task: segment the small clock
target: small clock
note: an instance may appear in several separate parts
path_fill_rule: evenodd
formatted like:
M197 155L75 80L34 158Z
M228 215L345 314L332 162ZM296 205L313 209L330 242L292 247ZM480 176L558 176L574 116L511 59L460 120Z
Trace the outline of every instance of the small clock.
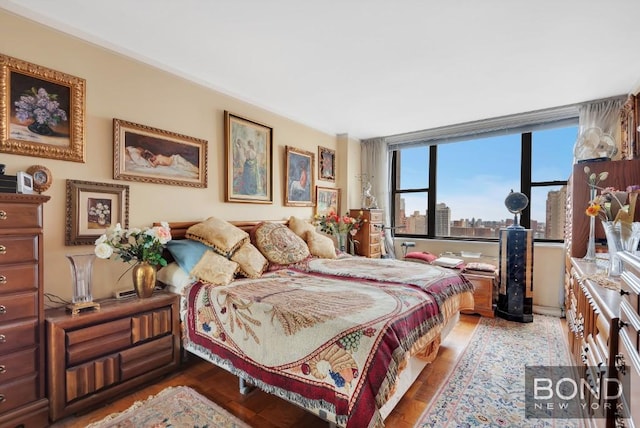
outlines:
M33 179L33 189L39 193L46 191L52 184L52 175L49 169L44 166L38 165L33 165L27 169L27 173L31 175Z

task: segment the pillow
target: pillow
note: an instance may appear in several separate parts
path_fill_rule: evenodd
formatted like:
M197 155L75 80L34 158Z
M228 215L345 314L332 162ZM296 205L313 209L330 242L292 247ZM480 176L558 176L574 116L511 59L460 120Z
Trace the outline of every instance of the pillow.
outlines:
M489 263L477 262L468 262L470 263L466 263L465 270L471 270L489 272L495 272L498 268L494 265Z
M427 263L431 263L438 258L437 256L431 253L427 252L408 252L404 257L404 258L420 260L425 262Z
M202 242L213 249L218 253L227 257L231 255L235 250L248 241L249 237L248 233L237 227L223 220L218 219L213 216L203 222L193 225L187 229L185 236L190 239Z
M195 281L195 278L191 276L184 270L180 266L177 262L171 262L157 271L157 279L162 283L167 285L171 291L181 295L184 289Z
M250 278L259 278L268 266L268 261L252 243L246 242L235 252L231 258L231 260L239 264L239 273L244 276Z
M460 267L464 264L464 260L455 258L447 257L440 257L436 259L431 263L434 265L450 268L455 268Z
M187 239L185 240L172 240L167 243L167 248L179 266L186 272L192 276L206 282L218 285L225 285L230 283L238 269L238 263L228 260L224 257L212 251L209 247L202 243L194 240Z
M263 222L256 226L253 231L254 244L270 263L285 265L300 262L310 255L309 249L303 239L298 236L284 224L269 222Z
M315 232L316 228L310 223L302 219L298 218L294 216L291 216L288 221L288 227L297 235L306 241L305 236L307 232Z
M321 258L332 259L336 258L336 253L334 244L333 240L329 237L325 235L318 233L314 230L308 230L305 234L304 238L311 254Z

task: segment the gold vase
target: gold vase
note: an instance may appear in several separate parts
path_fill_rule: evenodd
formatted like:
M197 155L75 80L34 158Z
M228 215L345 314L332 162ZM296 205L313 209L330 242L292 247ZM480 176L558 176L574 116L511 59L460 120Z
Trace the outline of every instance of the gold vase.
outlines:
M156 282L156 266L144 261L135 265L132 271L134 288L138 297L141 298L148 298L152 296Z

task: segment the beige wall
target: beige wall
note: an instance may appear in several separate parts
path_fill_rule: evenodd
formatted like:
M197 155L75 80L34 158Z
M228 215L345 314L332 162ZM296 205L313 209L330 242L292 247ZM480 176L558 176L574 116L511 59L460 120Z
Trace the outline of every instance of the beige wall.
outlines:
M130 185L130 227L143 227L160 220L173 221L204 219L209 216L235 220L284 219L292 215L311 219L313 207L283 207L283 174L285 145L313 152L317 158L318 145L338 151L337 183L317 181L320 186L346 188L356 175L346 165L359 165L359 157L353 163L341 158L353 154L353 139L346 139L350 146L338 150L338 137L321 132L209 89L10 14L0 10L0 53L86 79L86 129L85 133L86 163L81 163L0 153L0 163L7 164L7 175L26 169L31 165L40 164L49 168L53 176L53 184L46 194L52 198L45 206L45 291L67 299L71 298L71 274L65 254L93 252L93 246L64 246L66 179ZM113 148L112 121L113 117L207 140L208 144L208 186L200 190L187 187L113 180ZM273 178L273 205L229 203L224 202L224 110L273 127L274 139ZM128 274L116 285L117 279L128 266L119 261L96 260L93 277L95 298L109 297L115 288L128 288L132 282Z

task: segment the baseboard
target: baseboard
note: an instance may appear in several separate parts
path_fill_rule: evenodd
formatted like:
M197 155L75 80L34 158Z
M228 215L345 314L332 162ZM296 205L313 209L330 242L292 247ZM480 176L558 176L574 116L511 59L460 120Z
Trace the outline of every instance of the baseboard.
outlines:
M557 307L552 307L533 305L532 310L534 314L538 314L558 317L562 317L563 315L561 308Z

